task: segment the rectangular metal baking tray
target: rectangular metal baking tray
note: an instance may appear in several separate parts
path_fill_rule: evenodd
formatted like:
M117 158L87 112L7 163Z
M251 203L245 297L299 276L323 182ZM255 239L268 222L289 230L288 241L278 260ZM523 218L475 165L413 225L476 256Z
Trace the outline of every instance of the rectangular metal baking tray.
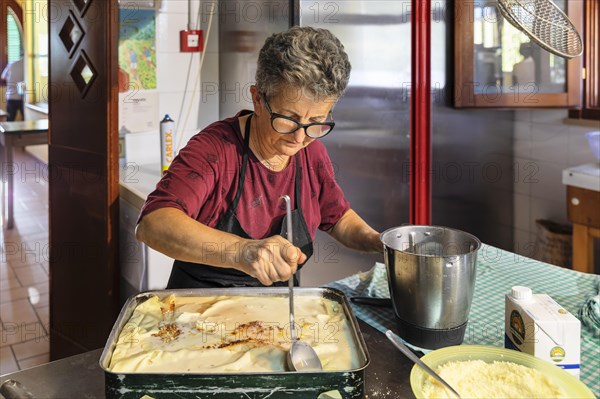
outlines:
M346 297L341 291L331 288L295 288L294 296L322 297L336 302L341 305L348 320L361 365L356 369L340 371L250 373L115 373L108 370L112 354L121 331L127 323L137 305L155 295L162 299L171 294L179 297L186 296L255 296L288 297L288 288L280 287L266 288L235 288L187 289L148 291L137 294L129 298L123 307L113 327L100 359L100 365L105 374L105 390L107 398L139 398L145 394L153 398L223 398L232 399L236 398L251 399L265 398L274 399L282 398L315 399L325 392L337 390L343 399L363 398L364 394L364 382L365 369L371 360L357 322Z

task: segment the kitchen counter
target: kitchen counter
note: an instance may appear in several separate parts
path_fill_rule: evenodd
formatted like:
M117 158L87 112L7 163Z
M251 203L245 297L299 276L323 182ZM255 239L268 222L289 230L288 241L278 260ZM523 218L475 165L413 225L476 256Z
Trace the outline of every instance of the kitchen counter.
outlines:
M124 199L140 210L143 205L148 195L155 189L156 185L160 179L160 163L150 164L145 164L130 163L120 168L120 196Z
M57 399L104 398L104 374L98 363L103 349L92 351L6 375L0 377L0 383L10 379L17 380L27 388L33 395L35 399L48 398ZM382 333L360 320L359 325L368 348L371 361L366 370L365 378L366 392L365 398L383 399L388 398L414 398L409 382L410 369L414 365L394 347ZM249 398L243 393L239 398Z
M564 185L572 186L594 191L600 191L600 163L591 163L568 168L563 170L562 181Z
M120 195L120 248L125 249L120 252L121 272L121 293L123 301L131 295L140 291L156 289L164 289L168 280L173 262L171 258L139 242L135 237L135 228L140 211L148 196L155 188L161 176L160 164L139 164L131 162L120 168L119 185Z

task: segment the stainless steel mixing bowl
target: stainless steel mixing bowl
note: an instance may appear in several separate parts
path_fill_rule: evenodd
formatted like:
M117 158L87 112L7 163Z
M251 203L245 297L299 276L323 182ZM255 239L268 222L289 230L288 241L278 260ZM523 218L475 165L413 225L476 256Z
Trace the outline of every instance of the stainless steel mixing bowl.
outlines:
M433 349L462 343L474 291L477 253L482 243L471 234L447 227L433 226L405 225L387 230L380 235L385 249L384 254L391 297L398 322L399 335L410 343L423 348Z

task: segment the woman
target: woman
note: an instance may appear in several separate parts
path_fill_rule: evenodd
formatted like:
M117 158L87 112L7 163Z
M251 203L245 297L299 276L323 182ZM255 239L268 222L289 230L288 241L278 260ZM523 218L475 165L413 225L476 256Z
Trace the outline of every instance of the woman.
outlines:
M345 246L364 251L380 252L382 248L378 233L370 227L351 209L335 179L331 162L322 143L317 140L333 130L332 108L347 86L351 65L341 43L327 30L304 27L295 27L285 32L273 35L267 39L259 55L255 85L250 88L255 112L242 111L234 117L214 123L192 138L180 152L143 207L135 237L175 260L167 288L184 288L283 285L312 254L312 241L319 227ZM280 198L289 194L293 204L294 245L285 239L285 204Z

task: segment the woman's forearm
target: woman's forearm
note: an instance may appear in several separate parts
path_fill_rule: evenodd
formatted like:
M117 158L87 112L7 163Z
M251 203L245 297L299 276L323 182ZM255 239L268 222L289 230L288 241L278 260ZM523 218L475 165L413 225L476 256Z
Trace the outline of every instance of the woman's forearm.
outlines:
M307 259L300 249L279 235L259 240L245 239L241 237L209 227L191 218L181 211L174 208L162 208L145 215L136 228L136 238L156 250L172 258L197 264L204 264L219 267L237 269L257 279L264 285L269 285L278 281L286 281L296 272L298 264L304 263Z
M249 241L240 237L207 226L194 220L178 209L174 208L162 208L145 215L136 228L136 238L156 250L174 259L190 262L228 268L240 268L242 249Z
M345 246L357 250L367 252L383 252L383 245L381 242L379 233L368 225L357 213L350 208L342 217L329 232L330 235Z

